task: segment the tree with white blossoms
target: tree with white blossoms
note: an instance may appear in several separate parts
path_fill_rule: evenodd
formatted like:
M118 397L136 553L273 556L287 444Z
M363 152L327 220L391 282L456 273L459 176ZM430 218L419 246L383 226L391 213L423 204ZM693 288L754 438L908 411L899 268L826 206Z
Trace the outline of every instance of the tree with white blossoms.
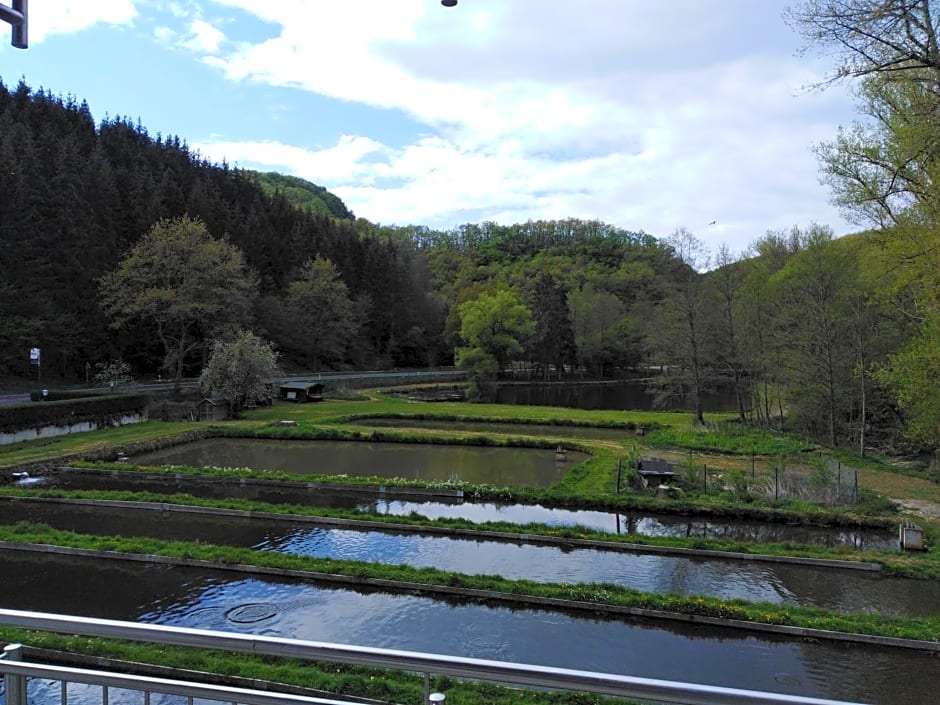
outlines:
M201 387L204 393L215 393L226 399L233 416L237 416L242 409L250 403L269 403L276 394L274 379L282 375L277 363L277 354L269 343L249 331L241 330L232 341L214 341L211 356L200 378Z

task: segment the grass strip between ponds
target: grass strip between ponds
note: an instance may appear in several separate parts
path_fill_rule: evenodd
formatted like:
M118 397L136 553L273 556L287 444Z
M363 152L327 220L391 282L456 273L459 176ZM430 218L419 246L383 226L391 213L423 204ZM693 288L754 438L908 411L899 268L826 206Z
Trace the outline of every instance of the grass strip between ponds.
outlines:
M421 703L424 698L423 676L404 672L341 664L301 661L293 659L254 656L168 645L149 644L0 627L0 640L10 643L21 643L32 647L157 666L163 668L180 669L242 679L251 679L329 692L341 696L353 696L394 703ZM463 681L446 676L431 677L431 690L446 693L448 703L459 705L552 705L626 705L626 701L608 697L574 692L543 692L517 689L493 684ZM147 670L132 668L133 673Z
M627 544L643 546L701 550L760 555L879 563L887 575L923 579L940 579L940 562L930 561L927 555L916 556L879 552L857 552L851 546L827 547L792 542L774 543L758 543L715 538L651 536L636 534L616 534L598 531L582 526L554 526L538 523L520 524L502 521L475 522L462 518L442 518L430 519L414 512L407 515L392 515L348 509L312 507L307 505L275 504L239 499L198 498L191 495L109 490L54 490L0 488L0 497L14 497L48 499L70 499L96 501L144 502L306 517L312 520L320 518L366 521L376 524L376 531L383 525L397 525L417 528L429 527L439 530L495 532L603 542L613 546Z
M163 473L169 476L178 475L291 482L303 484L317 483L363 487L390 487L459 490L467 500L509 503L541 504L545 506L606 511L640 510L675 515L692 515L755 520L806 525L887 528L895 528L898 520L893 516L866 517L850 511L830 509L804 503L774 506L757 502L748 503L728 502L717 496L688 501L681 499L657 499L650 495L629 492L613 493L616 476L616 457L593 449L594 456L570 469L559 484L549 488L502 487L456 480L435 481L369 476L327 475L314 474L300 475L277 471L263 471L246 468L168 465L148 466L130 464L125 462L77 461L71 464L75 468L133 473Z
M518 597L544 598L589 603L595 611L602 611L605 606L647 610L685 615L858 634L935 642L940 640L940 616L925 618L899 618L860 613L842 614L822 609L710 598L646 593L607 583L575 584L536 583L528 580L508 580L499 576L469 575L432 568L422 568L269 553L247 549L186 542L172 542L146 538L103 537L56 530L40 524L22 522L16 525L0 527L0 541L22 544L41 544L100 551L199 560L225 565L249 565L268 568L329 574L367 580L385 580L422 585L497 592Z

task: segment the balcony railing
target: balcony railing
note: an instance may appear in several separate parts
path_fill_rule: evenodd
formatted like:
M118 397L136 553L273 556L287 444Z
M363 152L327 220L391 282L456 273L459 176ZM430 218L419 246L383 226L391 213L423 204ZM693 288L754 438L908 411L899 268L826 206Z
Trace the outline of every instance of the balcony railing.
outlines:
M0 624L33 630L163 644L391 669L425 674L425 703L440 703L446 694L431 694L429 686L431 675L447 675L459 678L530 687L588 692L656 702L692 705L854 705L848 702L773 693L523 664L283 638L33 612L0 609ZM339 700L328 700L91 670L24 662L17 645L11 645L0 662L0 671L6 682L5 705L26 705L26 678L39 678L62 682L63 699L69 683L87 683L103 687L102 704L108 705L107 688L114 687L142 691L147 705L150 693L166 693L249 705L346 704Z

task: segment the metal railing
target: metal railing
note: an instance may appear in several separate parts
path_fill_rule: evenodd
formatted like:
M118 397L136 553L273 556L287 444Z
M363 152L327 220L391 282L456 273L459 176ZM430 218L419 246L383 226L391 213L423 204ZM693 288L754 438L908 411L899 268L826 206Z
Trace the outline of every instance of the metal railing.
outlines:
M783 694L532 665L414 652L254 635L14 610L0 609L0 624L34 630L236 652L392 669L425 674L425 703L441 701L442 695L431 696L429 685L431 674L520 686L588 692L658 702L691 705L853 705L846 702ZM296 697L243 691L245 695L202 695L219 687L26 663L0 658L0 671L7 679L31 676L67 682L74 681L104 685L116 684L118 680L138 678L153 685L153 690L255 705L292 705L300 702ZM25 705L12 699L8 679L5 705ZM13 693L25 693L25 685L13 683ZM338 702L306 698L307 703L333 703Z

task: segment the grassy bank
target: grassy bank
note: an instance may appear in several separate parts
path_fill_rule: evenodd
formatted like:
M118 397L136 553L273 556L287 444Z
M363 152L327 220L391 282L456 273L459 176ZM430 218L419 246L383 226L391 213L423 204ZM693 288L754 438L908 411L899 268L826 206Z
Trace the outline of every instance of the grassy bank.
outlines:
M643 546L730 552L758 555L802 557L879 563L893 574L919 578L940 578L940 564L881 552L859 552L850 546L826 547L792 542L778 543L759 543L715 538L648 536L637 534L612 534L580 526L553 526L536 523L518 524L500 521L476 522L460 518L444 518L430 519L413 512L408 515L394 515L333 508L320 508L303 505L271 504L246 500L197 498L186 494L161 494L146 492L108 491L81 491L0 489L2 496L77 499L103 502L143 502L294 516L371 522L377 531L392 525L454 532L469 531L541 536L559 539L573 539L604 542L614 547L627 544Z
M424 697L423 677L416 674L349 665L255 656L182 647L64 635L0 627L0 641L22 643L34 648L48 649L91 657L113 659L131 663L202 672L241 679L252 679L323 691L341 696L351 695L394 703L421 703ZM494 705L628 705L625 701L582 693L528 691L491 684L462 681L444 676L431 677L431 691L445 692L449 703L460 705L478 705L483 702ZM131 668L135 672L147 672L146 667Z
M401 581L413 584L419 593L421 586L443 586L495 592L516 596L559 599L588 603L592 611L603 612L605 607L632 608L694 616L737 620L759 624L784 625L859 634L894 637L928 641L940 641L940 617L906 619L859 613L845 614L819 609L710 598L644 593L614 584L567 584L539 583L528 580L508 580L498 576L468 575L431 568L417 568L401 565L389 565L261 552L248 549L152 539L86 535L52 529L43 525L21 523L14 526L0 526L0 541L52 545L128 554L164 556L205 561L225 565L247 565L345 576L359 579Z

